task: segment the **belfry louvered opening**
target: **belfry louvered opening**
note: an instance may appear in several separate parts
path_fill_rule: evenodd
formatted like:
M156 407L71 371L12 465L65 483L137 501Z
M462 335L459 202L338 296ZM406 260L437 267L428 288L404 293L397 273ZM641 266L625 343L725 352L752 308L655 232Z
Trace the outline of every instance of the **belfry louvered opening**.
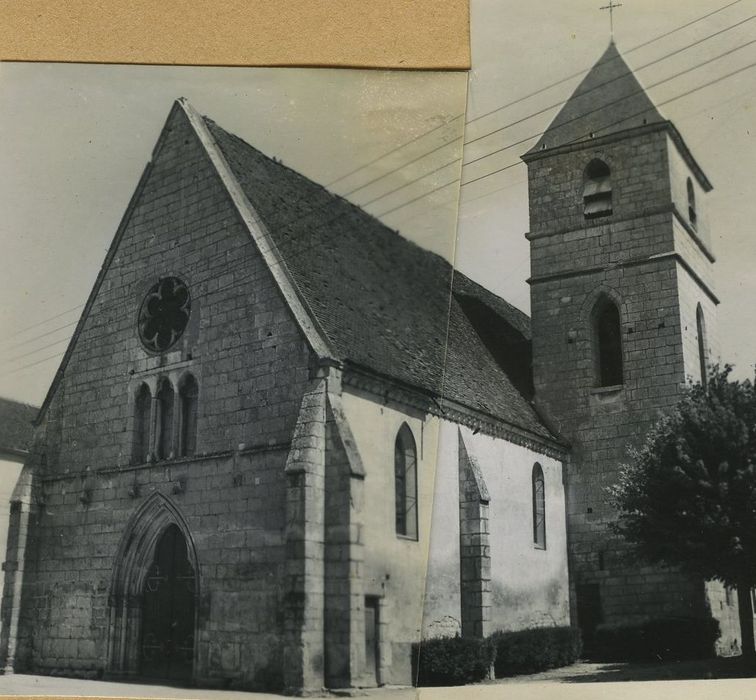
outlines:
M594 159L587 166L584 175L583 200L585 219L592 219L611 215L613 211L611 173L609 166L603 161L599 159Z

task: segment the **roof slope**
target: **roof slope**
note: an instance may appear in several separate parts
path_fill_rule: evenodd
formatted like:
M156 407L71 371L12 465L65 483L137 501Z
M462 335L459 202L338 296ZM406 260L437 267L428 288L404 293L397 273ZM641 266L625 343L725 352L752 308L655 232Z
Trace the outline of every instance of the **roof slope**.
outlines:
M241 188L268 230L300 293L339 358L479 410L544 438L552 437L537 415L484 344L456 297L460 294L473 297L493 310L503 327L529 341L529 322L526 315L457 272L441 257L420 248L356 206L264 154L205 118L206 124Z
M0 397L0 452L7 451L18 453L24 453L28 452L33 436L33 427L32 423L38 411L36 407Z
M528 153L557 147L587 139L592 135L603 136L637 126L665 121L621 55L612 41L598 61L584 78L536 144Z

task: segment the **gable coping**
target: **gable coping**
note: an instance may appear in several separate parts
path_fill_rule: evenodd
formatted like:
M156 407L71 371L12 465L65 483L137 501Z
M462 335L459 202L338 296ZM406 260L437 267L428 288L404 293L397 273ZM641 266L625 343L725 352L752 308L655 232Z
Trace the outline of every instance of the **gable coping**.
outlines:
M326 340L326 336L298 290L297 285L288 268L285 261L267 228L247 197L201 115L197 113L185 98L178 98L177 103L187 117L230 197L241 218L246 226L259 252L269 269L279 289L313 351L317 354L319 359L334 359L335 355Z

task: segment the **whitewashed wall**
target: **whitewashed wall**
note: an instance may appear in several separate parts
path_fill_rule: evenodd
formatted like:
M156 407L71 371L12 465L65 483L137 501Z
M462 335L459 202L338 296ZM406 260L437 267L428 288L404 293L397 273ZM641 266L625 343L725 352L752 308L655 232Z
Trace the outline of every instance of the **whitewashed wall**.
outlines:
M515 630L531 627L569 624L569 590L567 560L565 506L561 463L529 449L462 428L462 435L469 454L477 459L490 495L489 518L493 602L492 629ZM423 636L441 636L459 632L460 616L458 486L458 426L444 421L440 430L439 453L431 530L431 542L423 627ZM532 524L532 470L536 461L542 466L545 480L546 506L546 550L534 548Z

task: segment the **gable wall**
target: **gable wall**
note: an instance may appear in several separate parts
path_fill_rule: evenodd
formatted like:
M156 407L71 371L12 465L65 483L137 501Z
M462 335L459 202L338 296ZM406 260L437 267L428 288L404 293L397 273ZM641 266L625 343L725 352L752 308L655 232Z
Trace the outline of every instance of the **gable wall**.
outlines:
M198 553L201 578L195 671L197 677L254 685L279 674L280 586L284 570L285 459L308 373L310 353L270 274L264 267L181 111L175 111L151 170L47 414L46 466L40 468L44 503L34 527L36 541L26 579L21 666L41 672L98 673L105 667L108 644L109 594L114 558L129 518L152 492L158 491L171 498L186 519ZM196 457L131 466L133 396L140 382L168 374L175 380L189 369L200 383ZM179 343L161 357L147 354L136 336L136 318L142 296L159 275L176 274L189 284L193 299L191 324Z

